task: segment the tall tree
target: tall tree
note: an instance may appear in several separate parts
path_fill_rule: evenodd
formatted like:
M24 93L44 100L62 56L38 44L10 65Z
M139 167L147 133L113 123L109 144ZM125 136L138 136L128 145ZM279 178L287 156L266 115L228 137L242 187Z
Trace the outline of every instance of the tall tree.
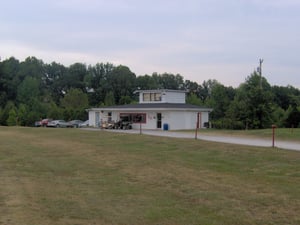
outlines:
M163 89L170 89L179 90L184 88L184 83L183 78L182 76L178 74L176 75L168 73L159 74L155 73L152 74L152 80L153 78L155 82L159 84L158 87L158 88Z
M231 87L226 87L223 85L219 83L213 83L215 84L211 87L210 96L205 103L213 109L212 113L210 114L212 119L215 120L224 118L226 114L226 111L230 103L233 99L235 94L234 93L234 89Z
M84 119L87 117L83 115L86 114L85 110L88 106L88 97L86 93L85 93L80 89L71 88L61 100L61 104L63 108L64 106L63 114L64 119L68 120L77 119Z
M146 75L142 75L144 76L138 76L136 79L136 87L137 89L146 90L157 89L159 88L159 84L157 83L157 79L156 81L152 76Z
M86 93L85 93L80 89L71 88L62 99L61 101L61 105L65 108L67 109L80 110L84 110L87 106L88 108L88 98Z
M279 105L279 106L285 110L286 110L291 106L295 107L300 106L300 90L293 87L289 85L290 86L285 87L279 86L273 86L272 88L272 92L273 92L275 96L274 98L274 102Z
M19 86L18 88L17 97L18 102L21 103L28 104L26 105L32 106L34 102L33 103L33 99L39 98L40 96L39 86L39 82L36 78L30 77L29 76L25 78Z
M43 100L46 102L50 102L53 100L58 105L61 98L62 97L63 97L66 90L64 78L67 76L68 70L68 68L64 67L66 66L53 62L50 64L46 65L46 69L45 75L43 78L43 90L42 88L43 94Z
M86 90L84 79L86 77L87 73L87 68L85 64L80 63L76 63L69 66L68 72L66 76L64 76L61 82L63 83L65 88L64 91L67 91L68 89L75 88L80 89L84 91Z
M111 91L110 91L106 94L104 102L105 107L106 106L110 106L115 105L115 97L113 92Z
M7 101L14 101L16 97L17 93L17 88L19 84L18 79L16 79L17 73L19 72L20 64L18 60L13 57L12 57L8 59L2 62L1 61L0 74L0 98L1 102L0 103L3 108L5 106Z
M88 89L89 97L89 102L91 106L95 106L99 105L104 102L104 100L106 93L110 91L111 87L108 81L108 77L115 67L113 64L109 63L103 64L105 63L98 63L94 66L89 65L87 74L84 80L86 84L86 88Z
M244 122L245 127L254 128L265 128L270 127L272 122L271 118L272 110L273 95L271 91L271 87L265 78L255 72L247 78L245 83L241 84L237 91L237 93L229 111L232 118L230 119Z
M113 69L109 74L108 78L108 82L111 88L111 91L113 91L116 103L119 104L122 97L123 96L133 96L133 93L136 87L135 83L136 77L136 76L133 72L132 73L128 67L120 65Z

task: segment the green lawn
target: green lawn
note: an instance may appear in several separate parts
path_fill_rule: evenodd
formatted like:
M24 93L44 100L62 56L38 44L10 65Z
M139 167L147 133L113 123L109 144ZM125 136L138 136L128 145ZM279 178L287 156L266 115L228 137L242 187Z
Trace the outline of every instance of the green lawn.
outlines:
M203 134L214 135L223 135L238 136L251 137L262 138L266 138L270 139L272 136L272 129L265 129L245 130L229 130L209 129L202 129L198 131ZM275 131L275 136L277 140L289 141L293 141L300 142L300 128L292 128L294 129L288 128L276 128ZM196 132L194 131L189 131L192 132Z
M214 143L190 139L175 139L149 136L74 129L0 127L0 224L17 225L49 224L54 225L84 225L88 224L139 225L145 224L164 225L178 224L189 225L208 224L212 225L283 224L300 224L300 152L268 148L250 147L218 143Z

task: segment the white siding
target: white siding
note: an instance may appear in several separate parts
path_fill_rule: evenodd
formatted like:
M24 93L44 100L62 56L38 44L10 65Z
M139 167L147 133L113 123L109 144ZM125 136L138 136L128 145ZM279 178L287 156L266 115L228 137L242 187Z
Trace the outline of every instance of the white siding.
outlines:
M185 100L186 94L184 91L180 91L162 90L156 90L152 91L143 91L139 92L139 103L185 103ZM144 101L143 96L144 93L160 93L161 95L161 101Z
M165 110L161 110L153 111L137 111L140 113L146 113L146 123L141 123L142 129L157 129L157 113L161 113L162 116L161 121L161 129L164 130L164 124L168 124L168 130L188 130L195 129L197 125L198 112L200 116L199 122L200 124L199 128L204 128L204 124L209 121L209 113L204 111L200 112L194 111L175 110L173 111ZM108 113L111 112L111 120L116 121L120 120L120 113L124 113L124 111L114 110L107 110L107 111L99 109L94 109L89 111L89 118L90 126L97 127L101 126L101 122L109 121ZM140 123L133 123L132 125L133 129L140 129ZM125 111L125 113L136 113L136 111ZM99 117L97 121L97 114L99 114Z
M162 93L162 102L165 103L185 103L185 93L183 92L167 92L167 91Z
M197 113L195 112L186 112L174 111L176 112L172 112L164 113L163 120L163 124L168 124L169 130L178 130L195 129L197 118Z
M169 131L170 130L178 130L195 129L197 125L197 122L198 112L180 111L172 111L168 112L163 112L162 115L162 130L164 124L168 124ZM201 121L201 127L198 128L204 128L204 123L209 121L208 120L209 114L208 112L201 112L201 118L199 122Z
M95 119L95 111L89 111L89 126L95 127L96 126Z

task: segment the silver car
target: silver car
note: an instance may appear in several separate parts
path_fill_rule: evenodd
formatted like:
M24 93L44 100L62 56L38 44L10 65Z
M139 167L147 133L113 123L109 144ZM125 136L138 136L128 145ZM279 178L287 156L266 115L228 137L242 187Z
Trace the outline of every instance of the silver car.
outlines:
M89 120L84 121L83 123L79 124L79 127L88 127L89 125Z
M55 120L48 122L47 127L72 127L72 125L68 122L67 122L64 120Z

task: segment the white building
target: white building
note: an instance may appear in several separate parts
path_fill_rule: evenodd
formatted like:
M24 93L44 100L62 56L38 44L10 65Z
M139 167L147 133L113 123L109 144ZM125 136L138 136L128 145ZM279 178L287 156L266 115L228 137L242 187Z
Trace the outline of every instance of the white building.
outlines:
M139 94L139 104L133 104L94 108L88 109L90 126L100 127L102 123L113 121L119 121L120 119L125 117L131 121L133 129L140 129L140 125L144 129L182 130L200 128L206 128L209 121L209 114L212 110L212 109L189 104L185 104L186 91L174 90L140 90L135 92Z

